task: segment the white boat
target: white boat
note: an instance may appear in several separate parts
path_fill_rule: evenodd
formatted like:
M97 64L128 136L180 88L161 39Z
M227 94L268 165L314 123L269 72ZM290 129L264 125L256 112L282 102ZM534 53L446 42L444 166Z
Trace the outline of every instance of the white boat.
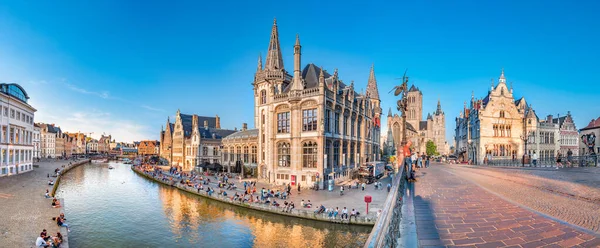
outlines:
M94 163L108 163L108 159L95 159L90 162Z
M109 165L108 169L114 169L114 167L110 166Z

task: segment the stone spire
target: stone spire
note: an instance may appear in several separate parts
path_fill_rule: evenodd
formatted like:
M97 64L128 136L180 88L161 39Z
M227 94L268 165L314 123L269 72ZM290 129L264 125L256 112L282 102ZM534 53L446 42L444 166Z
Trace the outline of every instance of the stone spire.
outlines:
M435 114L438 115L440 115L442 112L440 100L438 97L437 109Z
M266 59L265 68L267 70L283 70L284 68L283 59L279 41L277 24L275 18L274 20L270 41L267 55Z
M299 35L297 33L296 38L296 42L294 46L294 71L291 90L303 90L304 86L302 81L301 70L301 47L299 39Z
M257 71L261 71L262 69L262 56L259 54L258 60Z
M388 117L392 117L392 110L390 106L388 113Z
M376 99L379 100L379 96L376 78L375 77L374 69L374 65L372 65L368 81L367 90L366 95L372 99Z

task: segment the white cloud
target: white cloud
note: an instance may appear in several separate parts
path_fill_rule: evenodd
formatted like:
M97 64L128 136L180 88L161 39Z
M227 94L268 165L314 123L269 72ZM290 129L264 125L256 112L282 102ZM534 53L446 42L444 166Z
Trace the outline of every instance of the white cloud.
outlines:
M89 91L85 89L77 87L77 86L67 83L65 83L68 89L84 94L93 95L95 95L99 97L104 99L108 99L109 97L109 92L107 91L98 91L100 92L93 91Z
M164 112L165 110L157 108L152 107L147 105L141 105L140 107L144 108L148 110L159 112Z
M74 112L64 111L62 115L47 115L40 113L36 118L36 119L46 123L54 123L59 126L65 132L73 132L92 133L91 136L97 138L103 134L110 135L118 141L128 141L128 142L146 139L153 137L150 127L133 122L129 120L116 118L109 113L96 110L89 110L91 111L79 112Z

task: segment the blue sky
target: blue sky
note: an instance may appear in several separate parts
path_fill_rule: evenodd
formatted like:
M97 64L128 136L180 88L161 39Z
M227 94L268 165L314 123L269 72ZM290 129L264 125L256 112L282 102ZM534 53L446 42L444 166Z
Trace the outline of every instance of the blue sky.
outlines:
M23 85L31 97L30 103L37 108L36 121L55 123L69 131L94 132L95 137L103 132L110 133L119 140L157 139L161 126L179 108L182 112L210 116L219 115L225 128L241 127L241 123L253 121L252 81L258 55L266 53L273 18L277 16L286 69L291 70L295 34L299 33L303 48L303 63L314 63L330 71L337 67L341 78L347 82L354 80L357 89L366 88L370 65L374 64L384 111L395 104L395 97L387 93L407 68L412 81L424 92L424 113L434 111L438 97L446 114L448 142L453 138L454 119L473 90L476 97L485 97L491 78L497 79L503 67L508 81L513 83L516 97L525 96L541 117L571 111L579 129L600 115L600 86L597 74L600 68L600 20L597 16L599 1L439 1L342 1L338 2L302 1L210 1L174 1L166 2L108 1L0 1L0 82L13 82Z

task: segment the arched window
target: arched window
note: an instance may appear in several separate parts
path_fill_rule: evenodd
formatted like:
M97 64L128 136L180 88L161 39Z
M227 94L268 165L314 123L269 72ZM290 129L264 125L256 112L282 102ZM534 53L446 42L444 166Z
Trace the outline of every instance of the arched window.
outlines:
M223 162L227 162L228 160L228 155L229 157L228 153L228 149L226 146L223 151Z
M260 95L260 104L266 104L267 102L267 97L266 90L261 90Z
M234 148L235 149L234 147L230 147L229 150L230 162L234 162L235 160L235 152Z
M256 164L257 162L257 148L256 146L252 146L251 149L251 163L252 163Z
M241 158L242 151L242 147L237 147L237 151L236 158L237 160L235 161L242 161Z
M499 113L500 118L505 118L505 112L504 111L500 111L500 115Z
M291 156L290 155L290 147L289 143L288 143L283 142L279 143L277 148L278 160L278 165L281 167L289 167L290 165Z
M243 155L243 159L244 163L248 163L249 154L249 150L248 146L244 146Z
M317 144L314 142L307 142L303 144L303 156L302 163L304 168L316 168L317 166Z

